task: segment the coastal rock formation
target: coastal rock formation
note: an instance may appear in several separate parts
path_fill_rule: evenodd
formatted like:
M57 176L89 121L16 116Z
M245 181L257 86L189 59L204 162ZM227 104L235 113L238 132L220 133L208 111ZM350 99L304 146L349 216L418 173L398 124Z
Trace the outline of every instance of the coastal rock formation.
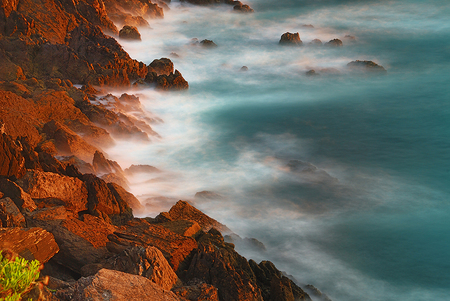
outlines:
M171 289L174 293L182 298L192 301L219 301L218 289L212 285L208 284L201 280L197 279L192 279L194 280L189 281L186 286L178 287Z
M34 211L37 207L35 203L32 199L30 195L23 191L21 187L14 182L4 178L0 178L0 190L5 196L10 198L14 202L21 212L25 210L29 212Z
M149 72L146 77L144 81L151 84L156 84L156 88L160 90L184 90L189 88L188 82L186 81L178 70L175 70L175 72L171 74L167 75L162 74L158 76L155 72Z
M24 217L18 208L15 204L10 198L7 197L0 199L0 228L15 227L26 227L26 221Z
M163 289L145 277L130 274L112 270L102 269L96 275L82 278L76 283L71 300L76 301L92 300L98 301L105 300L105 296L109 300L126 300L130 298L131 295L134 300L150 300L173 301L182 301L173 293Z
M284 45L295 45L299 46L302 45L302 41L301 40L298 31L297 33L293 33L287 32L283 34L280 39L279 44Z
M313 39L309 44L309 45L314 46L322 46L323 44L321 40L319 39Z
M24 175L26 170L25 165L25 159L21 153L22 149L21 144L14 141L6 134L2 133L0 136L0 176L4 176L9 177L13 176L19 178Z
M125 25L119 32L119 38L129 40L141 40L141 36L138 30L135 26Z
M201 41L200 42L199 44L204 47L209 48L213 48L217 47L217 43L216 45L212 40L205 39Z
M334 39L324 44L324 46L331 47L339 47L343 46L343 42L339 39Z
M354 70L364 71L382 73L386 73L386 69L383 66L379 65L372 61L363 61L357 60L351 62L347 64L348 67Z
M131 166L125 169L124 172L127 175L133 175L139 173L149 173L160 172L162 171L153 166L147 165L131 165Z
M9 250L28 260L38 259L42 264L46 262L59 251L59 249L52 234L40 228L0 228L0 250Z
M253 13L254 11L250 6L245 4L239 3L233 7L233 9L234 11L242 13ZM238 0L237 2L239 2Z

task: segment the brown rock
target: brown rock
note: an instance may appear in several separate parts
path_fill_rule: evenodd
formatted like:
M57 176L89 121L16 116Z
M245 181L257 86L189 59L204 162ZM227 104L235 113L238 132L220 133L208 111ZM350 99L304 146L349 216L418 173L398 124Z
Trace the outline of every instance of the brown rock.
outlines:
M177 287L171 290L176 294L181 297L191 301L219 301L218 289L213 286L202 281L197 279L189 282L187 286Z
M141 40L141 36L137 28L134 26L125 25L119 32L119 36L121 39L132 40Z
M343 46L343 44L341 40L339 39L334 39L324 44L324 46L333 47L339 47Z
M157 168L149 165L131 165L130 167L125 169L124 171L126 175L133 175L139 173L149 173L160 172L162 171Z
M75 286L75 290L72 301L79 301L86 300L99 301L107 299L110 300L128 300L131 296L133 300L151 301L157 300L164 301L180 301L180 299L174 294L161 288L145 277L105 269L101 269L96 275L80 279Z
M134 213L136 214L140 214L144 213L145 209L145 208L136 197L132 194L128 192L122 187L119 185L115 183L108 183L108 186L111 191L114 195L116 199L120 199L124 201L124 202L128 204L128 206L132 208Z
M26 226L26 222L24 217L20 212L20 211L15 204L11 199L7 197L7 198L0 199L0 228L3 227L24 227Z
M151 224L144 220L135 218L124 226L121 227L118 232L114 234L128 242L136 243L145 247L153 246L161 250L163 254L175 271L177 270L179 266L197 245L196 241L192 238L179 235L159 225Z
M106 159L102 152L96 151L94 154L93 161L92 165L96 173L102 174L117 173L123 173L123 171L119 164L115 161L110 160Z
M175 221L171 221L163 223L160 225L168 229L173 232L184 236L191 237L198 233L201 229L197 222L193 221L181 220L177 220Z
M161 75L169 75L173 73L174 71L174 65L172 61L170 59L166 58L162 58L160 59L156 59L152 61L153 62L149 64L149 72L155 72L158 76Z
M1 229L0 227L0 249L8 249L18 254L28 260L33 260L35 259L42 263L45 263L57 253L59 249L52 234L40 228L11 228Z
M217 43L216 45L212 40L205 39L201 41L200 40L200 45L207 48L213 48L217 47Z
M243 4L238 4L233 7L234 11L240 12L243 13L253 13L254 11L249 5Z
M130 190L129 186L129 182L125 177L123 174L112 173L108 174L105 174L99 177L107 183L113 183L118 185L122 187L126 190Z
M169 210L168 215L172 221L179 220L185 220L197 222L200 227L205 231L209 231L213 227L217 229L222 232L227 233L232 232L230 229L216 220L208 216L188 203L180 200Z
M372 61L365 61L355 60L357 61L353 61L347 64L348 67L353 69L356 70L373 72L386 73L386 69L383 66L379 65Z
M85 184L80 179L64 176L49 172L43 172L35 170L29 170L24 177L17 182L33 199L41 199L52 198L60 200L68 210L75 212L83 211L87 209L88 196L88 192Z
M27 220L28 226L37 227L42 225L46 225L48 221L61 220L65 220L73 215L67 212L66 208L62 206L53 206L55 207L44 208L33 211L31 214L27 215Z
M0 191L2 191L6 197L12 198L11 199L21 211L23 210L34 211L37 207L29 194L23 191L23 189L15 183L9 180L0 177Z
M11 137L3 133L0 133L0 176L4 176L9 177L13 176L18 178L22 177L25 173L25 160L21 154L22 148L20 144L12 140Z
M286 45L302 45L302 41L301 40L298 32L296 33L285 32L281 37L279 44Z

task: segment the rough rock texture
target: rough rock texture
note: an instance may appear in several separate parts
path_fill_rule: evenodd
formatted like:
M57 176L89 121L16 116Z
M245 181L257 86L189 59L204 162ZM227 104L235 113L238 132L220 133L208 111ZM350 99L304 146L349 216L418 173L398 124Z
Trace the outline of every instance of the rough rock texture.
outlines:
M36 259L43 263L47 262L51 258L58 252L59 248L52 234L40 228L8 228L4 229L0 228L0 249L8 249L18 254L28 260L32 260Z
M180 220L174 220L176 221L171 221L163 223L160 225L178 234L185 236L192 237L196 235L201 229L201 228L198 223L194 221Z
M0 228L2 227L6 228L7 227L26 227L26 221L24 217L14 202L9 198L8 197L0 199Z
M285 32L281 37L279 44L286 45L302 45L302 41L301 40L298 32L296 33Z
M318 289L314 286L310 284L309 284L305 286L305 291L310 295L314 297L314 300L321 301L332 301L327 295L323 293Z
M126 175L133 175L139 173L151 173L158 172L162 171L157 168L149 165L131 165L130 167L125 169L124 171Z
M210 217L205 214L188 203L180 200L169 210L168 214L163 215L167 218L162 219L162 221L169 221L184 220L196 222L204 231L208 231L213 227L224 233L228 233L232 232L229 228Z
M151 62L148 67L149 68L149 72L155 72L158 76L161 75L169 75L173 73L174 71L174 66L173 62L169 59L167 58L159 58L161 59L156 59Z
M47 208L38 209L27 215L26 219L29 227L38 227L43 224L45 225L48 221L60 220L64 220L74 216L69 212L68 212L64 206L52 206Z
M343 46L343 44L341 40L339 39L334 39L324 44L324 46L333 47L339 47Z
M254 11L250 6L245 4L239 3L233 7L234 11L244 13L253 13Z
M384 73L387 71L386 70L383 66L379 65L372 61L365 61L355 60L357 61L353 61L347 64L348 67L353 69L362 71L377 72Z
M152 301L156 300L165 301L181 301L174 293L164 290L145 277L134 275L112 270L102 269L96 275L80 279L75 286L74 292L72 300L77 301L92 300L90 301L117 300L129 300L131 296L133 300Z
M21 186L23 190L29 194L34 199L42 199L51 198L61 200L63 205L69 210L76 212L87 210L88 193L86 186L81 180L72 177L64 176L49 172L42 172L35 170L29 170L17 183Z
M219 295L219 299L224 301L243 300L263 300L260 290L257 285L255 276L246 259L233 250L233 245L225 243L220 233L213 228L198 239L199 247L194 251L192 259L185 271L178 271L178 275L182 280L187 281L197 278L218 288Z
M250 259L249 264L256 277L258 285L261 289L264 300L294 301L299 300L312 300L307 293L306 293L291 280L281 274L281 272L276 268L272 262L268 261L262 261L259 265L254 261Z
M156 88L160 90L184 90L189 88L188 82L186 81L178 70L175 70L175 72L171 74L167 75L162 74L158 76L155 72L149 72L145 78L144 82L151 84L156 84Z
M130 274L143 276L164 289L169 290L173 288L179 281L177 276L159 249L152 247L145 248L141 246L127 248L119 254L104 261L98 264L83 267L82 272L84 276L90 276L96 273L102 268L120 271Z
M83 238L92 244L96 248L106 247L107 240L108 242L107 236L108 236L118 229L114 226L105 222L101 219L97 217L87 214L82 216L83 220L75 219L69 219L62 222L61 225L71 232Z
M177 287L171 290L176 294L181 297L191 301L219 301L218 289L213 286L202 281L198 279L193 280L188 282L187 286Z
M11 198L12 200L21 211L23 210L32 211L36 209L37 207L35 203L32 199L30 195L23 191L23 189L15 183L7 179L0 178L0 191L7 197Z
M141 36L137 28L134 26L125 25L119 32L119 38L129 40L141 40Z
M116 173L120 173L122 175L123 171L119 164L115 161L110 160L106 159L102 152L96 151L93 158L92 165L96 173L103 174Z
M200 40L200 45L207 48L212 48L217 47L217 43L216 45L212 40L205 39L201 41Z
M130 207L133 209L133 213L138 214L144 213L145 209L145 208L135 196L127 191L119 185L114 183L107 183L108 187L111 191L115 197L117 199L121 199L125 201L128 205Z
M109 250L113 249L110 247L116 247L116 249L122 251L119 246L127 247L131 245L140 245L146 247L153 246L161 250L163 254L175 271L177 270L180 265L197 245L196 241L192 238L179 235L159 225L151 224L143 219L139 219L135 218L119 229L114 236L108 236L111 242L111 244L107 246Z
M22 177L25 173L25 160L21 153L22 149L21 145L11 139L11 137L3 133L0 133L0 176L4 176L9 177L13 176L17 178Z

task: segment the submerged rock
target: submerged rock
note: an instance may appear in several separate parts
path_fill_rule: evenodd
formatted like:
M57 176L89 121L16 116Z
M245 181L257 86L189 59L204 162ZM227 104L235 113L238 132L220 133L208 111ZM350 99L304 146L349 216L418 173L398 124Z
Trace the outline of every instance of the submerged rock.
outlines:
M301 40L298 32L296 33L285 32L281 37L279 44L284 45L295 45L299 46L302 45L302 41Z
M201 41L200 40L200 45L207 48L213 48L217 47L217 43L216 45L212 40L205 39Z
M364 71L374 72L385 73L387 72L385 68L383 66L379 65L372 61L363 61L357 60L351 62L347 64L348 67L355 70Z
M334 39L324 44L324 46L333 47L339 47L343 46L343 44L341 40L339 39Z

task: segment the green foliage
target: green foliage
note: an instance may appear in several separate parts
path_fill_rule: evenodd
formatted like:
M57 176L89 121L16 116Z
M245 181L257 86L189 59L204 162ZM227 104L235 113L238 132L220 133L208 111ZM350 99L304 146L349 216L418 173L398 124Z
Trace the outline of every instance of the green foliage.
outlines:
M0 252L0 301L16 301L20 300L22 295L30 290L39 276L40 266L40 262L36 260L30 262L20 257L16 257L12 260Z

